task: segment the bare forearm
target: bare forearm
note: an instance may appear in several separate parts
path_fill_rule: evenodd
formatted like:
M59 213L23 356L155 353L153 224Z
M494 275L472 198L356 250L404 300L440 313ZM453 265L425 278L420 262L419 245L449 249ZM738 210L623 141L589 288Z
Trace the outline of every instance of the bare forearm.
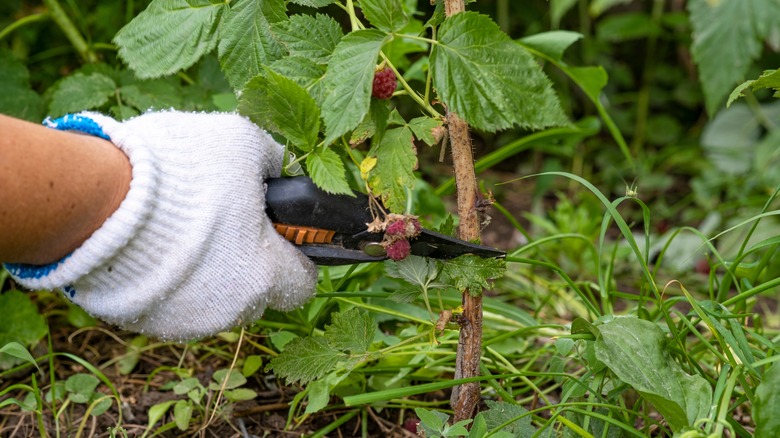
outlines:
M0 115L0 262L46 264L58 260L78 247L114 212L126 195L131 177L131 168L126 156L108 141L95 137L59 131L9 117Z

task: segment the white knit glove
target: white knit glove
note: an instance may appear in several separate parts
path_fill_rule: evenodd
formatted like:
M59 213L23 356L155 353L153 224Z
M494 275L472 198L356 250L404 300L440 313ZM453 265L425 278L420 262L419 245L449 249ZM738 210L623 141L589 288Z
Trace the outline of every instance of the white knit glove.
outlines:
M168 111L145 114L121 123L100 114L86 113L46 122L52 128L79 131L109 139L128 156L132 167L132 180L128 194L117 210L83 245L61 261L48 266L6 265L7 269L20 284L32 289L63 289L72 301L94 316L127 329L165 339L184 340L206 336L258 319L267 307L284 311L300 306L312 297L315 289L317 271L315 265L276 232L265 212L264 178L280 175L284 148L247 119L235 114L211 114Z

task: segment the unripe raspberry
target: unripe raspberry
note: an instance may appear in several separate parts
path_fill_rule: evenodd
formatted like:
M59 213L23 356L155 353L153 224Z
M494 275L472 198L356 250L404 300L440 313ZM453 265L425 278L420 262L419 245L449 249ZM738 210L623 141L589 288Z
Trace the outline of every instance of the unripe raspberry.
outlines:
M375 72L372 88L372 95L379 99L388 99L391 97L397 86L397 80L393 71L388 68L383 68Z
M389 258L395 261L399 261L404 259L410 255L411 249L410 242L406 239L400 239L386 246L386 251Z

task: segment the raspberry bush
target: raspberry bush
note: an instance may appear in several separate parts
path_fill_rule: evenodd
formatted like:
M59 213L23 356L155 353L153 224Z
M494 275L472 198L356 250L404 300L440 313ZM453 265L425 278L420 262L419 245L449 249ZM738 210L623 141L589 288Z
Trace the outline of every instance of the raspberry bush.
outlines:
M0 269L0 295L9 318L0 318L0 430L13 436L102 435L204 433L215 435L286 433L390 436L404 428L431 436L704 436L773 437L780 428L780 367L777 363L778 211L777 171L780 108L771 96L778 90L777 56L758 57L779 50L780 0L700 0L484 1L413 0L58 0L0 2L0 112L36 121L90 108L124 120L149 109L242 111L288 146L287 174L305 173L330 192L364 191L381 200L373 227L386 232L382 247L394 259L381 264L322 268L317 299L285 314L270 312L250 326L185 346L160 343L99 327L46 292L21 293ZM478 240L492 196L482 187L501 179L518 151L534 155L518 172L546 169L545 178L512 183L525 188L534 183L545 214L513 204L515 226L528 241L506 257L511 267L506 276L503 261L466 256L444 262L407 254L420 225L455 235L455 220L445 212L441 197L457 186L458 236ZM554 75L570 124L539 65ZM496 197L503 202L526 196L496 185ZM474 135L478 171L493 168L484 181L477 181L470 140ZM451 171L436 159L451 154L457 181L445 180ZM491 19L474 11L489 12L518 39L512 41ZM553 176L574 184L547 186ZM561 188L556 201L546 195Z
M459 184L467 197L458 201L463 207L476 190L467 123L482 131L492 132L513 127L537 129L568 124L550 82L527 49L508 38L488 16L462 11L462 2L439 0L427 10L417 10L416 3L397 0L292 0L294 4L309 7L289 12L284 0L190 1L155 1L115 36L120 56L140 78L154 78L187 68L215 48L224 74L238 95L238 111L285 140L291 157L286 166L287 174L307 173L320 188L332 193L350 193L353 189L365 190L393 214L405 214L417 179L418 146L444 147L442 129L449 129L457 176L470 173L472 181ZM469 377L478 373L481 332L481 307L477 302L487 279L502 275L503 261L472 258L467 262L440 263L433 276L463 289L466 320L472 320L463 336L475 342L470 352L457 352L466 358L456 376ZM331 367L317 367L314 374L302 376L298 360L318 348L303 340L270 363L271 370L293 382L319 377ZM383 246L392 260L406 260L410 252L410 239L420 231L417 219L390 222ZM478 220L472 207L469 219L461 215L461 238L479 239ZM469 406L460 408L460 417L470 416L477 401L471 384ZM464 134L452 134L455 125L465 127ZM342 354L333 346L331 361ZM201 35L194 41L181 35ZM331 362L320 356L315 362ZM247 34L247 25L256 30Z

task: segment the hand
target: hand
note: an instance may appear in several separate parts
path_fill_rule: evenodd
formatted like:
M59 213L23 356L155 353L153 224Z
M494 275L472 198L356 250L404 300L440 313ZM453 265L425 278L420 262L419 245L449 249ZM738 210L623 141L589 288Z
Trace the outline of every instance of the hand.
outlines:
M245 118L234 114L213 114L168 111L145 114L122 123L98 114L86 113L50 122L52 128L82 131L91 124L109 139L127 155L132 166L130 189L118 209L74 253L49 266L7 265L8 270L21 284L31 288L62 288L73 301L94 316L127 329L166 339L183 340L210 335L258 319L266 307L281 310L290 310L303 304L314 294L317 267L277 233L265 213L264 178L278 176L282 165L283 147Z

